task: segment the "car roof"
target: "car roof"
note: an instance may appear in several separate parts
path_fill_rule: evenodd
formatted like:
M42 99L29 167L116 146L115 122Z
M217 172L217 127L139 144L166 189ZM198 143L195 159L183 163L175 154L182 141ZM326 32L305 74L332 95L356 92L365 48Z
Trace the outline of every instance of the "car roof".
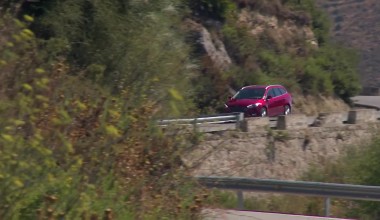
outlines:
M284 87L280 85L248 85L250 86L246 86L241 89L250 88L266 88L264 89L271 87Z

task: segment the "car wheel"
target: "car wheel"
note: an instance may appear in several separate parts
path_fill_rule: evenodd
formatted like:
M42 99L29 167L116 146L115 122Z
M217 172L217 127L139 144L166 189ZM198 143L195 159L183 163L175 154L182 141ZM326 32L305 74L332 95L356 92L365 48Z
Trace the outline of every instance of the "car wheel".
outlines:
M284 108L284 115L289 115L291 113L291 109L289 105L285 105Z
M260 116L262 117L266 117L267 115L267 109L266 108L262 108L260 112Z

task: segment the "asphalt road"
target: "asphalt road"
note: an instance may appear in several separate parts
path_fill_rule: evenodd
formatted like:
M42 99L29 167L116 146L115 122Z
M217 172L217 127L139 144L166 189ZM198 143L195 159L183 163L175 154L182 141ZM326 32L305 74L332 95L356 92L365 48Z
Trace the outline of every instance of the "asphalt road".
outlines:
M204 210L204 218L202 219L209 220L349 220L347 219L346 219L327 217L308 216L296 215L285 214L273 213L258 212L246 211L224 210L215 210L207 209L209 210Z
M352 97L351 99L355 105L355 106L360 107L368 107L375 108L379 110L380 110L380 96L354 96L356 97Z

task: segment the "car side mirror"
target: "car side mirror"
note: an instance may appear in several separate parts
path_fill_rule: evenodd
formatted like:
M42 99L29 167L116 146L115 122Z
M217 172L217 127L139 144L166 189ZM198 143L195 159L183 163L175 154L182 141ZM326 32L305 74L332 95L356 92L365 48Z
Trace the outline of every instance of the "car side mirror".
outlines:
M272 96L270 95L268 95L266 99L268 100L272 99Z

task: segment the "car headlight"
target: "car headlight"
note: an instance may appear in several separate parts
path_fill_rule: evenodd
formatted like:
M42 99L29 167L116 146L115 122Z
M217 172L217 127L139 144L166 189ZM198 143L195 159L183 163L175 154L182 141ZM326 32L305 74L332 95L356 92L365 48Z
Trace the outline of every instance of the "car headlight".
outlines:
M247 108L252 108L257 107L263 104L259 103L256 103L254 104L248 105Z

